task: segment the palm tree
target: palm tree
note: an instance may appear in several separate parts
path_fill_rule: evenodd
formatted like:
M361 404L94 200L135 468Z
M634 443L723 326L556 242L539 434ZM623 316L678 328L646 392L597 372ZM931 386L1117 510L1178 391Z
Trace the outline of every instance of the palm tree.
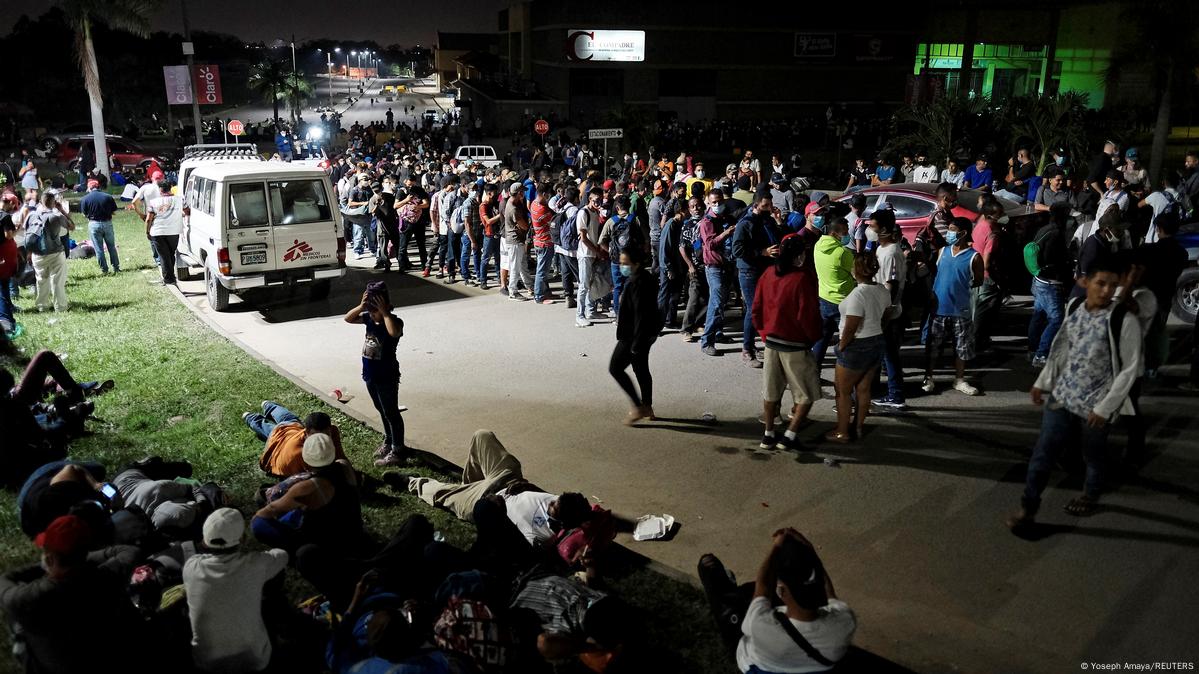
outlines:
M1069 156L1082 156L1086 146L1085 124L1084 120L1088 96L1084 93L1066 92L1051 96L1019 96L1008 99L1001 107L997 126L1010 127L1014 142L1026 144L1036 162L1037 175L1041 175L1049 161L1050 153L1059 148L1065 148Z
M61 6L74 33L75 56L82 71L84 83L89 97L96 163L105 176L110 172L103 114L103 101L93 40L93 27L97 22L144 38L150 34L150 21L159 4L158 0L61 0Z
M291 101L293 108L292 116L294 122L298 121L302 104L310 99L314 93L314 89L311 83L307 81L302 73L287 72L280 95Z
M988 122L989 100L983 97L970 98L960 95L946 95L930 103L909 106L896 113L897 134L893 136L884 149L891 154L902 150L923 149L929 157L945 166L949 158L958 158L964 151L970 155L973 145L980 145Z
M1120 23L1124 37L1113 51L1105 76L1109 85L1117 81L1124 73L1132 71L1148 71L1152 88L1159 95L1149 168L1150 181L1156 185L1160 178L1170 127L1170 117L1174 94L1195 77L1195 70L1199 63L1199 5L1193 2L1178 2L1174 0L1141 0L1135 3L1129 2L1122 14Z
M291 76L290 66L286 66L280 61L272 59L265 59L251 67L247 85L252 89L260 92L273 106L273 113L272 122L277 128L279 123L279 100L284 96L288 86L288 81Z

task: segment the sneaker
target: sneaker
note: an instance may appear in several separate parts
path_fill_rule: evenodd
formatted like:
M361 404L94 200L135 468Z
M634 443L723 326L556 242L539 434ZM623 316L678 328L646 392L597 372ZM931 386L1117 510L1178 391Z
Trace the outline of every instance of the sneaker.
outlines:
M802 451L803 447L798 438L789 438L785 435L783 435L778 438L774 448L778 450Z
M715 357L720 355L714 346L706 346L701 348L701 352L706 355Z
M880 407L897 410L903 410L908 407L904 401L896 399L889 395L872 400L872 404Z
M398 491L408 492L412 480L414 476L396 471L386 471L382 476L382 481L389 486Z
M390 445L383 443L373 451L373 455L376 459L384 457L390 450Z
M554 300L550 298L544 298L538 302L541 304L544 305L550 305L554 304Z
M384 269L387 267L386 263L382 260L377 260L373 268L373 269L377 270Z
M394 448L390 448L390 450L383 456L373 461L376 467L398 466L404 464L405 458L402 452Z
M921 390L926 393L932 393L935 388L932 377L926 377L923 382L921 386Z
M761 369L763 365L762 361L757 358L756 354L746 351L742 351L742 361L749 367L756 369Z
M441 279L445 278L445 273L441 271L439 271L436 275L436 279Z
M576 327L588 327L592 326L592 322L584 318L579 318L577 317L575 321Z
M429 277L431 272L428 268L424 268L422 271L421 276L425 278Z
M508 286L502 286L499 291L501 295L505 296L509 296L509 291L507 287Z
M515 301L527 301L529 298L517 292L510 294L508 298Z
M577 309L577 300L573 298L567 299L567 309Z
M252 412L243 412L241 416L242 421L244 422L253 414L255 413Z
M953 387L956 390L968 396L975 396L979 395L979 389L971 385L964 379L957 379Z
M490 289L488 284L484 281L479 286L481 290L485 290L485 291Z
M1030 362L1033 367L1038 368L1042 368L1046 365L1047 361L1047 356L1036 355L1032 358Z
M774 447L776 443L776 439L774 435L766 435L764 434L759 444L759 448L764 449L770 449Z
M603 311L597 310L588 318L593 319L605 319L609 318L609 315Z
M443 281L443 283L447 285L456 283L456 279L457 280L454 276L450 276Z

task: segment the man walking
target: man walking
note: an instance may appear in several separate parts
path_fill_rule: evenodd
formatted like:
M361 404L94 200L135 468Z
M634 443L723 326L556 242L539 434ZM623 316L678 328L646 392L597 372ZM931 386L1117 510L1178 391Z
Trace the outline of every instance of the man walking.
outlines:
M742 361L756 370L764 366L757 356L756 341L757 334L752 319L753 305L758 278L762 272L779 254L776 213L771 196L767 194L756 199L750 210L736 225L733 241L733 250L744 309L742 340Z
M80 202L80 209L88 221L89 235L95 249L102 274L109 274L106 251L111 260L114 273L121 270L115 240L112 218L118 207L112 196L100 189L99 182L95 180L87 180L88 192Z

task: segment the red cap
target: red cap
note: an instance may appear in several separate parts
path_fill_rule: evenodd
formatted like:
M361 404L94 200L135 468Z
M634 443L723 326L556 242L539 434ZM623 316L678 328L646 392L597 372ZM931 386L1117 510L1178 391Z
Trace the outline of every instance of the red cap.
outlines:
M87 181L86 185L87 189L97 188L101 185L98 180L91 179Z
M612 179L606 179L603 184L603 188L605 191L615 189L615 181Z
M828 206L823 206L816 202L809 202L805 207L805 216L824 210Z
M11 192L4 192L0 197L0 201L7 201L12 203L19 204L20 200L18 196Z
M150 179L155 182L159 182L165 178L164 173L156 171L150 175Z
M64 515L57 518L42 532L37 535L34 542L37 547L59 554L70 554L85 551L91 543L92 536L89 526L80 518L74 515Z

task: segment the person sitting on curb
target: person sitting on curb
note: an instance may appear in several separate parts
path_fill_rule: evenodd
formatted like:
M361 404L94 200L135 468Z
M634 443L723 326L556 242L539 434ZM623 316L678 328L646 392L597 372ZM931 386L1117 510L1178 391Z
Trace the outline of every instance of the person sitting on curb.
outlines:
M242 415L242 419L266 445L259 461L260 468L269 475L279 478L286 478L307 470L302 454L303 445L308 438L316 434L325 434L332 440L336 460L349 463L344 453L339 428L331 422L331 418L323 412L311 412L302 421L291 411L274 401L262 401L262 413L247 412Z
M759 569L755 582L737 586L731 575L713 554L705 554L699 561L698 572L726 647L734 652L739 672L816 672L830 670L847 654L857 623L853 611L836 596L832 582L812 544L794 528L777 530L772 536L772 546Z

